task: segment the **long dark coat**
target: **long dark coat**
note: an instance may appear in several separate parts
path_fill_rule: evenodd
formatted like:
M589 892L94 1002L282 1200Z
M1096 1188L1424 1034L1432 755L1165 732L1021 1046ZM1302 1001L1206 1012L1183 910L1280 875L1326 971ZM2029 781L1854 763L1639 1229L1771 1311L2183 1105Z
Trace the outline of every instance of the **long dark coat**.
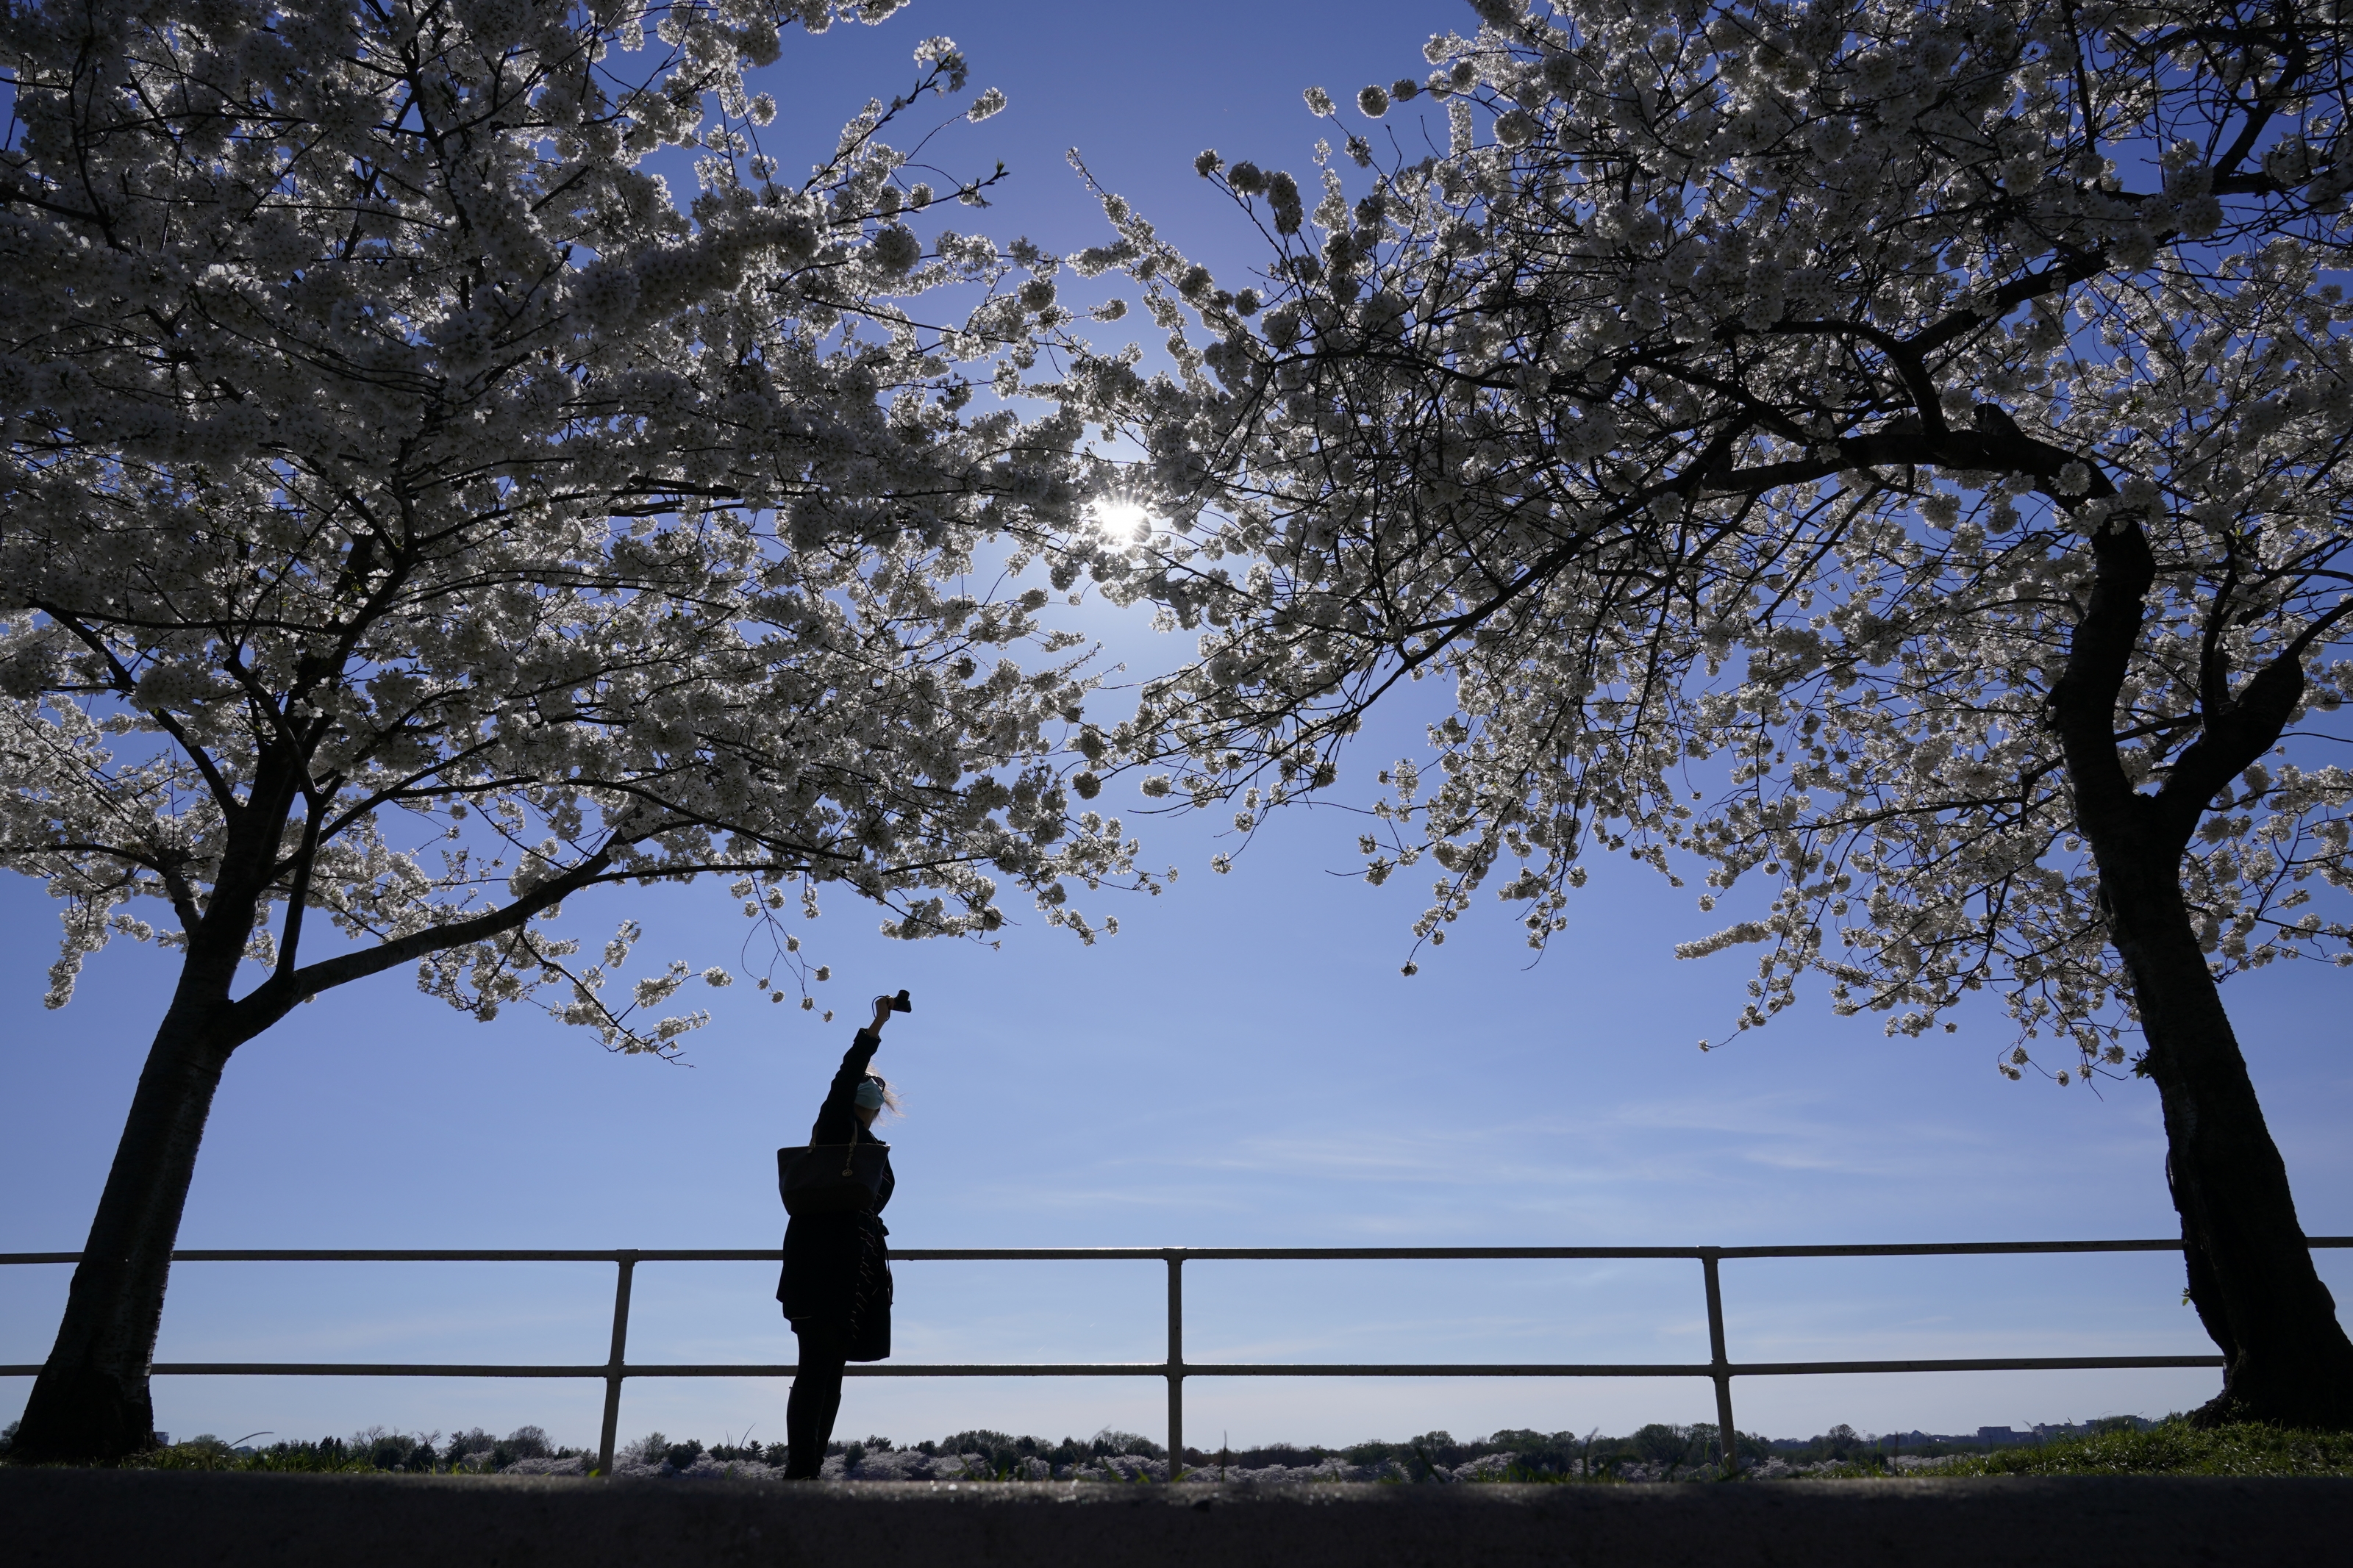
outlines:
M794 1215L786 1224L777 1298L797 1333L838 1336L849 1362L880 1361L889 1356L892 1281L887 1260L887 1228L879 1215L896 1184L885 1153L883 1177L873 1212ZM880 1044L878 1035L860 1029L841 1063L810 1131L810 1145L882 1142L860 1125L854 1113L854 1096Z

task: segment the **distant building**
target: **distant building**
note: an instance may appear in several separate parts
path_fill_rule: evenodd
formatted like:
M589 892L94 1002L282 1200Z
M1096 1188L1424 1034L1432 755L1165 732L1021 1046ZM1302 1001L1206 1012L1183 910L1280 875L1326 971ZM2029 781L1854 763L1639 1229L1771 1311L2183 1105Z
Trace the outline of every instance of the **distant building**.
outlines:
M1978 1433L1978 1441L1989 1448L2031 1440L2007 1426L1988 1426L1979 1427Z

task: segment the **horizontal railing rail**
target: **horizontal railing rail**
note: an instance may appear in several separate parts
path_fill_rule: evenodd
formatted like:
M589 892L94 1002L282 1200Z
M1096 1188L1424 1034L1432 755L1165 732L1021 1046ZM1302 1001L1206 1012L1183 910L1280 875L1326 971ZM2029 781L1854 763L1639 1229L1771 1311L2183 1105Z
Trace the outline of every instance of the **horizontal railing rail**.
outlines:
M1727 1259L1962 1257L2180 1251L2178 1238L2021 1242L1855 1244L1725 1247L1056 1247L893 1248L892 1261L1161 1261L1167 1268L1167 1354L1161 1362L1008 1363L856 1363L844 1371L860 1377L1137 1376L1166 1379L1171 1478L1183 1463L1183 1382L1195 1377L1694 1377L1715 1384L1721 1458L1731 1464L1735 1434L1729 1385L1735 1377L1958 1372L2211 1368L2223 1365L2221 1355L1957 1358L1736 1363L1727 1355L1718 1265ZM1188 1261L1697 1260L1704 1270L1711 1355L1704 1363L1187 1363L1182 1356L1182 1265ZM625 1355L635 1268L642 1262L779 1262L778 1248L547 1249L375 1249L267 1248L175 1250L174 1262L581 1262L617 1266L610 1354L602 1363L156 1363L153 1375L462 1377L599 1379L607 1384L598 1466L611 1470L622 1384L629 1377L790 1377L798 1372L795 1363L675 1363L628 1362ZM0 1253L0 1266L79 1263L79 1252ZM2353 1237L2307 1237L2312 1248L2353 1248ZM37 1375L37 1364L0 1364L0 1377Z

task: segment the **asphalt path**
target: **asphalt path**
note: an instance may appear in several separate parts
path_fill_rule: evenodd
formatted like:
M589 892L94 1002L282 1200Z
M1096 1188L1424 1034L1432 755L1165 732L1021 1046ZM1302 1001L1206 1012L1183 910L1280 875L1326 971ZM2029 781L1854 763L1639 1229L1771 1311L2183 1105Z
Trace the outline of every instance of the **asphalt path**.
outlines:
M2353 1513L2353 1479L2020 1479L1599 1486L1320 1484L1286 1487L945 1483L755 1483L0 1469L0 1557L14 1568L237 1564L237 1568L573 1568L764 1565L789 1568L1714 1568L1900 1564L1905 1568L2083 1568L2344 1562Z

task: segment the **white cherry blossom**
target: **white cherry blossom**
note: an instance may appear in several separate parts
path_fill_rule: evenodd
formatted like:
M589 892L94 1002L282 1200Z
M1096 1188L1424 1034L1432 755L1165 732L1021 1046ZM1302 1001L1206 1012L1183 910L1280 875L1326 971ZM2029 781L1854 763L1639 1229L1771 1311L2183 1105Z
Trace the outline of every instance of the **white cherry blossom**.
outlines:
M1196 163L1268 231L1261 316L1112 197L1115 240L1075 259L1143 282L1177 370L1155 381L1104 358L1076 365L1069 395L1097 420L1124 418L1149 460L1115 479L1166 521L1140 546L1075 541L1063 561L1200 637L1198 659L1151 687L1097 774L1155 768L1145 788L1198 806L1257 789L1270 806L1325 788L1365 709L1403 681L1447 680L1453 700L1419 761L1384 771L1363 844L1370 882L1429 860L1440 873L1416 935L1435 945L1482 889L1520 907L1532 945L1563 932L1594 854L1629 855L1733 905L1686 953L1765 944L1744 1028L1789 1005L1800 974L1826 976L1833 1002L1918 1035L1978 990L2004 996L2021 1029L1999 1068L2088 1084L2135 1058L2165 1107L2194 1299L2231 1365L2216 1412L2353 1421L2353 1354L2312 1267L2214 982L2237 968L2308 953L2347 963L2353 777L2325 746L2341 740L2353 500L2342 455L2353 399L2340 267L2353 173L2348 37L2331 12L2263 5L1902 4L1479 0L1477 30L1432 37L1427 89L1444 108L1410 134L1395 105L1303 182L1221 149ZM1305 223L1277 186L1323 188Z
M1044 533L1077 518L1070 421L975 405L1067 321L988 240L935 228L946 195L978 203L986 179L944 193L903 181L897 126L963 117L967 65L947 38L923 42L907 90L866 107L808 179L786 184L757 139L774 107L743 75L779 58L779 27L887 17L898 0L98 0L0 13L0 54L16 116L0 159L0 864L45 879L66 914L50 1004L65 1004L84 960L116 935L164 942L184 963L18 1451L105 1458L145 1441L147 1369L177 1216L209 1100L229 1053L319 991L394 968L480 1019L528 1001L628 1050L671 1051L700 1011L653 1018L694 974L688 963L617 985L640 929L628 917L598 955L552 922L627 906L602 889L717 875L801 980L791 933L831 889L876 902L901 936L995 931L1009 884L1054 924L1093 937L1069 886L1128 877L1133 852L1118 821L1072 811L1057 752L1091 685L1075 637L1042 626L1043 589L1007 590ZM976 306L944 327L923 326L905 301L953 284ZM695 149L695 190L673 192L645 161L660 148Z

